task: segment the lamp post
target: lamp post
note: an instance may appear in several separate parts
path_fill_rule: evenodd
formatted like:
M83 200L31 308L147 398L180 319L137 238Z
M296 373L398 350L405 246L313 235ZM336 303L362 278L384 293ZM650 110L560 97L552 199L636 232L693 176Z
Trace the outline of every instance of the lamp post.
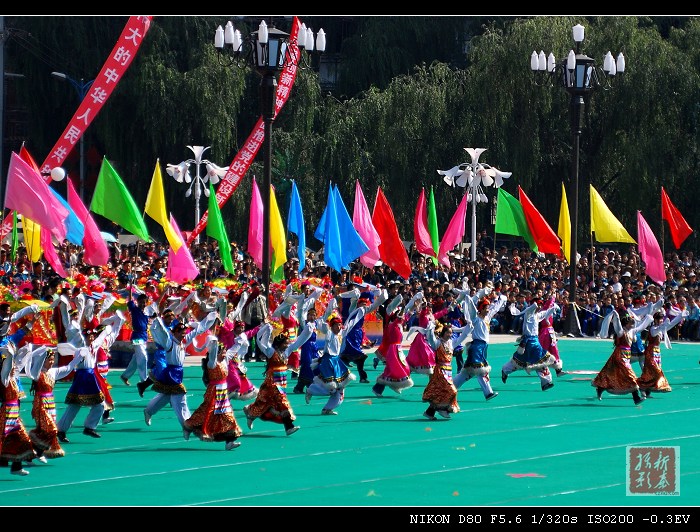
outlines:
M577 244L579 193L579 165L581 126L586 100L596 88L601 87L606 90L611 87L611 81L617 73L622 74L625 69L625 58L621 52L615 60L609 50L604 56L602 69L596 65L595 60L581 53L581 44L584 39L585 27L577 23L572 30L576 50L570 50L566 58L558 63L551 52L547 57L543 51L533 51L530 58L530 64L536 85L553 85L557 83L571 95L570 106L570 124L573 142L573 151L571 169L572 180L570 186L569 197L573 198L570 243L570 279L569 283L571 308L564 325L564 332L569 335L581 336L580 326L576 317L577 277Z
M476 207L478 203L488 203L488 198L481 186L498 188L503 185L503 180L508 178L513 174L509 172L503 172L485 163L479 163L479 157L487 148L463 148L471 156L471 161L462 163L446 171L437 170L438 174L443 175L443 180L449 185L453 187L469 188L468 200L472 207L471 236L470 253L472 262L476 261Z
M191 185L186 192L185 197L190 197L194 189L195 205L195 228L198 224L200 219L200 200L203 189L204 195L208 198L210 194L208 184L216 185L227 172L229 167L221 167L202 157L205 151L211 147L193 146L186 146L193 152L194 158L187 159L176 165L170 164L166 164L166 172L179 183L185 182ZM191 165L195 165L195 177L193 180L189 170ZM201 165L205 165L207 172L202 176L200 171ZM195 243L200 244L199 233L195 239Z
M81 104L94 81L92 80L85 82L82 78L78 81L63 73L54 71L50 74L55 77L69 82L76 90L79 97L79 102ZM84 202L85 174L84 138L85 133L84 131L79 140L79 194L82 202Z
M272 154L272 127L276 113L277 74L288 64L304 67L310 66L305 52L317 51L321 53L325 51L326 39L323 29L318 31L315 41L313 31L304 24L301 25L295 42L291 40L289 34L267 24L263 19L259 25L257 32L251 32L247 37L243 37L240 31L235 29L231 21L227 23L225 29L218 25L215 34L215 47L219 51L218 58L228 58L228 64L237 66L244 69L250 66L254 67L261 78L259 89L260 109L264 124L263 160L264 166L264 179L261 193L264 207L263 224L262 268L264 290L267 297L269 293L270 265L270 201Z

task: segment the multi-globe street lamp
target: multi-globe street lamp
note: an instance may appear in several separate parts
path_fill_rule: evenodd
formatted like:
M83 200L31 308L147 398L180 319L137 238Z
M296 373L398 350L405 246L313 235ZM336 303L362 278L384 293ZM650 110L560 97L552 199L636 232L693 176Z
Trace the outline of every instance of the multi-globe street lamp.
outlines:
M179 183L185 182L190 185L184 196L189 198L194 190L195 206L195 227L199 224L200 218L200 201L202 190L207 198L210 194L208 184L216 185L228 170L228 167L221 167L202 157L205 151L211 147L195 146L190 146L186 146L193 152L194 158L190 158L183 161L176 165L170 164L166 164L166 172ZM193 179L190 173L190 166L195 164L195 177ZM206 168L206 173L202 176L200 171L203 164ZM199 233L195 239L195 243L199 244Z
M572 30L576 50L570 50L566 58L558 62L552 52L546 57L544 51L533 51L530 58L530 65L536 85L560 85L571 95L570 106L570 121L573 140L573 152L571 170L572 177L568 197L572 198L573 206L571 224L570 247L570 276L569 287L571 308L564 326L566 333L580 336L580 327L576 318L577 276L577 245L579 194L579 165L580 143L582 117L587 99L596 88L601 87L606 90L611 87L611 80L625 71L625 56L620 52L615 60L609 50L605 55L602 68L596 64L595 60L583 54L581 48L585 33L585 27L577 23Z
M460 187L469 189L468 201L472 207L470 256L472 262L476 261L476 207L478 203L488 203L488 198L481 186L498 188L503 185L503 180L508 178L513 174L509 172L503 172L494 167L479 161L479 157L487 148L463 148L471 157L471 162L464 162L448 170L437 170L438 174L443 175L443 180L453 188Z
M276 28L262 20L256 32L250 32L246 37L229 21L224 28L218 26L215 33L215 47L219 52L218 57L229 65L244 69L253 66L261 77L259 90L260 108L264 124L264 143L263 147L264 179L261 193L264 207L263 225L262 274L265 294L269 294L270 264L270 204L272 153L272 126L276 112L277 74L290 64L300 67L308 66L306 55L314 50L320 53L325 52L326 42L325 32L321 28L314 39L313 31L304 24L301 25L295 43L291 40L289 34Z

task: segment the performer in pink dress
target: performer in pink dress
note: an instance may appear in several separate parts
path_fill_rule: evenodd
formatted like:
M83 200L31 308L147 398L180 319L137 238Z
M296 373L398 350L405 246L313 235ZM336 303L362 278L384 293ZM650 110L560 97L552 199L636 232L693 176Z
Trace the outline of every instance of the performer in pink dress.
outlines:
M401 349L403 338L403 328L405 321L405 316L401 308L398 309L389 315L388 325L384 333L382 341L382 345L388 345L384 350L383 359L385 363L385 368L382 374L377 377L376 383L372 389L373 393L378 397L382 397L385 388L389 387L395 392L399 394L404 390L412 387L414 383L410 375L411 370L407 362Z

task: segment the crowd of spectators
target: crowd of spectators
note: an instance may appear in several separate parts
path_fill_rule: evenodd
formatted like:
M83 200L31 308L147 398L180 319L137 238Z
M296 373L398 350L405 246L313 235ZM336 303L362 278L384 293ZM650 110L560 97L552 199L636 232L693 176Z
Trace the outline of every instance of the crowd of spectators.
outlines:
M393 286L396 292L410 296L420 289L437 309L454 297L454 288L469 288L474 293L488 283L492 284L494 292L504 294L509 302L491 323L491 333L521 333L521 322L507 310L511 303L522 310L531 297L541 297L554 289L558 309L555 315L555 329L560 333L572 332L564 325L573 318L567 315L575 305L581 335L595 337L598 333L602 318L614 308L620 310L663 297L666 310L671 308L688 309L689 315L671 334L671 339L698 341L700 330L700 285L696 273L700 267L693 251L665 251L666 281L660 285L648 278L642 261L635 245L601 245L584 249L578 261L576 294L572 295L569 284L570 272L568 262L557 257L534 253L522 242L496 242L484 231L478 235L476 261L471 261L468 253L449 253L450 265L446 266L416 251L414 243L407 247L412 270L409 279L400 278L388 265L380 263L373 268L366 268L357 260L340 272L330 268L323 260L323 250L307 251L304 268L300 271L297 251L292 240L288 244L285 274L287 282L302 278L318 278L326 287L341 291L353 284L368 283L377 286ZM167 275L168 245L156 242L111 245L111 259L105 267L84 265L80 246L64 242L57 251L70 278L81 276L100 280L106 290L125 295L129 284L139 283L147 287L157 285ZM45 300L67 282L55 274L45 261L31 262L24 247L19 247L14 261L10 260L9 244L4 244L0 250L0 283L6 286L14 285L35 298ZM190 251L201 272L192 285L226 277L244 285L253 282L262 283L261 273L243 247L235 242L230 245L236 274L229 274L223 269L217 242L204 238L202 243L192 245Z

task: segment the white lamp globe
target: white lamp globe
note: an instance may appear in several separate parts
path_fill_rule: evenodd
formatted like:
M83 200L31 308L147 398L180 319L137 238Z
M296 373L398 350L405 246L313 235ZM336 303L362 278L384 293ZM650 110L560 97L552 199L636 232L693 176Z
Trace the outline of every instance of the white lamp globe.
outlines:
M56 167L52 169L50 174L53 181L59 182L63 180L65 178L66 174L65 170L61 167Z

